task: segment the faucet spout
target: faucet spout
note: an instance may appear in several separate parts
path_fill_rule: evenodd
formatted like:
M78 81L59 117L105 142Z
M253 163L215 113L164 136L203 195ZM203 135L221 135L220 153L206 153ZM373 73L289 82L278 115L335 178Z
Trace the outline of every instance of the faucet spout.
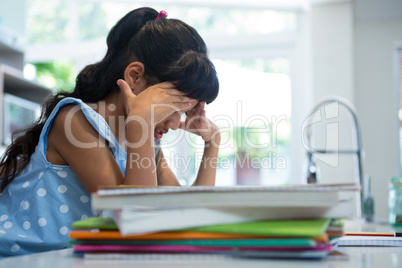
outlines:
M307 150L307 156L308 160L307 181L309 183L317 183L319 178L317 178L317 170L318 168L314 160L314 154L354 154L356 157L356 167L355 165L356 182L360 184L361 191L360 196L361 212L363 217L368 221L372 221L374 215L367 213L366 204L367 200L370 200L370 206L372 206L373 199L368 199L369 193L362 189L365 189L365 182L363 168L363 160L364 152L362 142L361 128L359 118L356 110L348 100L337 96L330 96L319 101L313 108L307 120L307 126L305 129L305 136L304 138ZM352 117L353 121L353 128L357 150L334 150L330 151L326 150L319 150L311 149L312 130L311 128L313 115L323 107L336 102L347 110Z

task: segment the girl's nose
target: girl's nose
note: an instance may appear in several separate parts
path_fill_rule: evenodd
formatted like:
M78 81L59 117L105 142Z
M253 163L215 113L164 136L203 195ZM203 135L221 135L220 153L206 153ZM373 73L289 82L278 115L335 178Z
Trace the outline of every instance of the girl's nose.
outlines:
M175 115L172 115L166 122L166 126L169 128L173 130L177 130L179 128L181 115L179 114Z
M170 120L168 121L167 122L167 127L173 130L177 130L179 126L179 120L173 121L174 120Z

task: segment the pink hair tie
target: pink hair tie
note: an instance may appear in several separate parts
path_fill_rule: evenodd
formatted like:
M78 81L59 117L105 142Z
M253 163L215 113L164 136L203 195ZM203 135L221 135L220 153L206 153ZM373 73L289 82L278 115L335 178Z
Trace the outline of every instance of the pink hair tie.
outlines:
M158 15L155 19L155 21L160 19L165 18L169 15L168 14L166 11L162 10L161 10Z

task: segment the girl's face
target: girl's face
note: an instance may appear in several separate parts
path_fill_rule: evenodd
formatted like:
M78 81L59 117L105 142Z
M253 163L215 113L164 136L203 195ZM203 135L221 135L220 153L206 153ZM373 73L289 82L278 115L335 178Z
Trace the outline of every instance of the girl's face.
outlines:
M167 133L170 129L175 130L179 128L182 115L184 113L196 108L199 102L198 101L194 101L190 107L186 110L182 112L181 111L177 111L173 113L167 117L162 121L156 124L154 133L154 137L158 140L162 138L163 134Z

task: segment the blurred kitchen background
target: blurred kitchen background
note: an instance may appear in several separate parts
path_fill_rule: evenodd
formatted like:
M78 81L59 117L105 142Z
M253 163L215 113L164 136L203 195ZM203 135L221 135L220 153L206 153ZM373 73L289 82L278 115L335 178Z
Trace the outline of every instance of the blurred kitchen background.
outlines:
M216 67L221 86L217 100L206 107L207 116L221 127L222 141L218 167L217 185L254 184L272 185L307 183L307 161L304 123L315 103L327 96L341 96L355 107L360 120L364 151L363 168L364 176L371 176L372 190L376 202L377 218L386 219L389 178L401 175L401 142L400 133L402 117L400 95L402 88L402 0L396 0L197 0L156 0L152 1L118 0L111 1L97 0L0 0L0 62L7 67L0 67L4 74L0 78L2 121L2 143L5 147L10 141L10 133L21 124L21 115L26 115L28 121L37 114L38 104L46 91L72 90L77 73L85 66L102 59L106 48L105 38L110 28L127 12L138 7L147 6L168 12L168 18L178 18L193 26L201 35L207 44L210 56ZM183 185L190 185L195 178L203 146L201 140L178 130L163 138L163 148L165 156ZM355 149L351 118L340 106L334 110L324 109L317 123L316 144L329 148ZM356 159L350 155L336 155L336 162L316 159L319 170L318 183L351 182L356 180ZM28 83L33 90L20 92ZM19 81L17 69L25 77ZM21 100L13 100L13 91ZM30 112L24 110L31 105Z

